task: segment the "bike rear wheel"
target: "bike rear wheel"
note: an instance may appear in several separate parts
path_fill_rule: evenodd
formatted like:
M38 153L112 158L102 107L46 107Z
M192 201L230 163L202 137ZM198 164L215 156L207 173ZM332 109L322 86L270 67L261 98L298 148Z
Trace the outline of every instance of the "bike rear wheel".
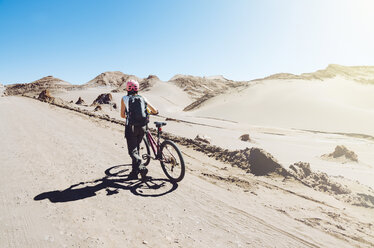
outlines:
M144 137L142 142L140 143L139 148L139 154L142 159L142 164L147 165L150 163L151 156L150 149L147 139Z
M162 157L160 161L161 166L165 174L170 180L174 182L178 182L182 180L184 178L185 172L185 166L183 157L178 147L173 142L169 140L165 140L161 145L160 147L160 151L162 155Z

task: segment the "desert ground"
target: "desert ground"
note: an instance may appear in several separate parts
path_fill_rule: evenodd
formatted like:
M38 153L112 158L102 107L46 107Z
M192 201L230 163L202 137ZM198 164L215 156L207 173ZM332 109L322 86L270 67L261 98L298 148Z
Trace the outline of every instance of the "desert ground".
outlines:
M220 76L200 77L177 75L168 81L162 81L154 75L144 79L118 72L105 72L83 85L72 85L62 80L49 76L28 84L7 85L1 88L0 107L0 178L0 247L374 247L374 163L374 71L372 67L347 67L332 65L323 70L299 75L278 74L262 79L239 82L231 81ZM151 116L150 128L154 121L166 121L163 137L172 139L182 151L186 164L186 176L180 183L172 183L163 173L158 161L152 161L148 167L150 179L145 182L126 179L132 165L123 135L124 127L118 110L126 81L131 78L139 79L142 95L160 110L159 116ZM111 94L107 102L97 102L99 94ZM247 134L247 139L240 137ZM76 103L80 97L83 101Z

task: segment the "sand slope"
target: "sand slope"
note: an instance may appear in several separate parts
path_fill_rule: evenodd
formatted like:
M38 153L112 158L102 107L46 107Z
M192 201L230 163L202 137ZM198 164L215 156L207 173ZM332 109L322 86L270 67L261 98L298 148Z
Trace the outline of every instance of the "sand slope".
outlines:
M202 247L347 247L358 246L369 247L373 245L370 211L344 204L329 196L290 182L286 184L280 181L251 176L236 168L227 168L226 164L218 162L188 148L182 147L188 168L186 178L178 185L173 185L165 179L158 164L151 161L150 174L154 179L147 184L126 180L130 160L125 151L122 126L92 119L83 115L30 99L17 97L0 98L0 116L4 121L0 122L0 153L1 161L0 210L1 226L0 247Z
M284 80L265 80L260 82L241 91L232 92L215 97L205 102L203 106L192 113L197 116L205 116L226 119L249 124L274 127L293 128L335 132L342 132L361 133L370 135L374 135L374 85L363 84L359 83L339 77L322 81Z

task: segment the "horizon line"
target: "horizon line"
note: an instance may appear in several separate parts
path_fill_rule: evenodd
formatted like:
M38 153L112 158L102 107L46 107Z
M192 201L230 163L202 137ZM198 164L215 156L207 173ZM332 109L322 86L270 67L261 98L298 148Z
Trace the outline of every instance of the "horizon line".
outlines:
M222 74L210 75L195 75L179 73L176 74L169 79L168 80L164 80L160 79L158 75L154 74L148 74L148 76L144 77L140 77L134 74L128 74L118 70L114 70L106 71L100 73L96 76L86 82L79 84L74 84L67 81L58 76L50 75L45 76L37 79L30 82L24 83L1 82L0 83L0 84L4 85L29 84L30 84L47 77L52 77L63 81L68 83L72 85L83 85L93 80L99 76L104 73L113 72L120 72L128 76L134 76L140 79L144 79L150 76L156 76L160 81L167 82L171 81L173 78L179 75L205 78L214 77L222 77L227 80L230 81L239 82L252 81L264 79L278 74L287 74L296 76L300 76L304 74L313 73L317 72L317 71L326 70L330 67L334 66L345 67L357 68L358 67L373 67L374 69L374 66L370 65L344 65L332 63L329 63L325 68L316 70L316 71L310 72L306 72L298 74L291 73L287 72L279 72L271 74L266 75L268 76L253 78L255 79L239 80L233 80L226 77Z

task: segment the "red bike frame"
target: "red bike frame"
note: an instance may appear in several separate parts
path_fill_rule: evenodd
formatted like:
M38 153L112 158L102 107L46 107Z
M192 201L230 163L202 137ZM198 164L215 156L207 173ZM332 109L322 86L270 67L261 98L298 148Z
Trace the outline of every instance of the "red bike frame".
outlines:
M146 134L146 136L149 144L151 147L156 159L160 159L160 144L159 144L161 128L158 128L157 139L158 137L157 142L156 142L151 134L151 133L147 127Z

